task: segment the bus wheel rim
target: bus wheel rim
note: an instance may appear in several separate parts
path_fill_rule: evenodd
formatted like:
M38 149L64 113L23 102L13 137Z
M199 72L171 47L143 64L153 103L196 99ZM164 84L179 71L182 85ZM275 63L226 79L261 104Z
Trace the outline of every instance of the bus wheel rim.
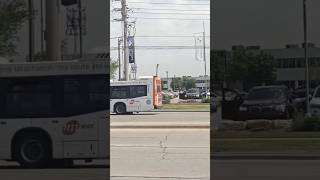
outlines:
M28 162L36 162L40 160L43 156L44 150L42 144L38 141L34 140L30 140L23 143L21 150L21 154L23 159Z

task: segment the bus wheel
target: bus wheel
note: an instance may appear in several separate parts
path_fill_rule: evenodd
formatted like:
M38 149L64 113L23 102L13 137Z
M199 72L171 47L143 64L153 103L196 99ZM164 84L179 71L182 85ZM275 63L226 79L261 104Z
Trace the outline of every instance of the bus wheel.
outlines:
M15 150L15 153L17 160L22 166L27 167L42 167L46 166L50 158L50 146L47 139L36 134L24 134L24 136L22 136L18 139Z
M126 112L126 108L125 104L121 103L117 103L116 105L115 103L114 110L115 108L115 113L118 114L125 114Z

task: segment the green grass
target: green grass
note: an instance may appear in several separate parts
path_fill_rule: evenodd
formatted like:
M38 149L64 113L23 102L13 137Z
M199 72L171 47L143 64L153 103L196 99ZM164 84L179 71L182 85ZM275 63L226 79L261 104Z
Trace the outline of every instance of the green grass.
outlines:
M161 109L166 110L204 110L209 111L210 109L210 103L179 103L175 104L163 104Z
M245 153L255 152L259 153L260 152L296 153L313 152L320 153L320 132L287 132L279 130L274 130L272 131L253 132L249 131L236 131L212 132L211 141L212 148L212 152L232 152L236 153L247 152Z
M288 132L281 130L273 130L271 131L263 131L259 132L245 131L219 131L221 132L212 131L212 137L215 138L320 138L320 132Z
M264 139L254 139L256 140L250 139L233 140L219 139L211 140L212 152L230 152L239 153L244 152L248 153L253 152L257 153L260 152L288 153L292 153L315 152L320 153L320 139L284 139L280 140Z

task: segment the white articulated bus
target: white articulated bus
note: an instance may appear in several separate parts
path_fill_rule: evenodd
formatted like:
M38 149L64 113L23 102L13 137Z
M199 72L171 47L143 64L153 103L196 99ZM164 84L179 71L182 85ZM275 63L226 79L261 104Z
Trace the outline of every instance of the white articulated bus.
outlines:
M66 161L71 162L76 159L81 159L89 161L93 159L107 159L109 152L109 144L108 129L109 131L108 108L109 108L107 91L108 87L108 68L109 66L107 61L63 61L59 62L44 62L0 64L0 159L19 162L22 166L35 167L41 167Z
M110 87L110 111L119 114L133 113L134 112L149 111L155 108L159 108L162 104L161 87L161 82L160 77L154 76L153 77L143 78L137 80L127 81L123 81L111 82Z

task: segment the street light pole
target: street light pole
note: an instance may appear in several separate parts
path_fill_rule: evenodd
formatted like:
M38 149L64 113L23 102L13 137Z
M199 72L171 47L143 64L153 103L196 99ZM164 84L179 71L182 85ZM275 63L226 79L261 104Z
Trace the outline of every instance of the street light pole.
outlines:
M204 64L205 76L204 81L205 79L205 93L207 93L207 69L206 65L207 67L206 58L206 49L205 45L206 47L205 36L205 25L203 21L203 56Z
M169 92L169 82L168 71L166 71L167 83L167 89Z
M310 108L309 91L310 93L309 84L309 67L308 52L307 29L307 4L306 0L303 0L303 13L304 35L304 48L305 66L305 72L306 96L306 115L309 116L310 114Z
M34 36L35 35L34 28L34 4L33 0L28 0L28 11L29 15L28 13L29 21L29 61L34 61L34 51L35 47Z
M80 53L79 55L81 59L83 56L83 34L82 23L83 25L82 18L82 4L81 0L78 0L78 10L79 16L78 14L79 20L79 44L80 48L79 46L79 53Z
M119 70L119 81L121 81L121 46L120 48L122 40L119 36L118 41L118 64L119 68L118 66Z

